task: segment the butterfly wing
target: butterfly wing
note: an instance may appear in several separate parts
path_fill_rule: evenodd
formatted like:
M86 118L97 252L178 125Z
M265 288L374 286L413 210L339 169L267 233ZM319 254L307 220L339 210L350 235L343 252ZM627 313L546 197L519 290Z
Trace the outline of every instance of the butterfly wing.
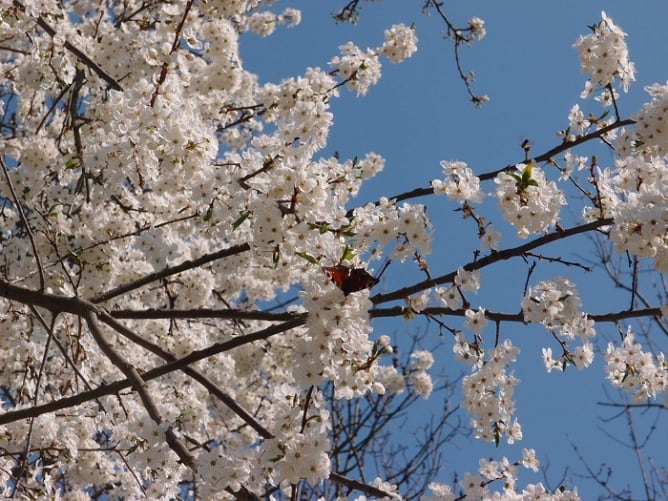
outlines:
M358 268L350 269L342 265L327 267L323 267L323 270L336 286L340 288L346 295L361 290L370 288L376 285L379 281L379 279L370 275L364 268Z
M355 268L350 271L341 288L346 295L350 293L365 289L368 289L376 285L379 281L379 279L370 275L364 268Z
M324 266L323 270L332 281L338 287L343 290L346 279L349 278L350 270L344 266L340 265L335 265L337 266L325 267Z

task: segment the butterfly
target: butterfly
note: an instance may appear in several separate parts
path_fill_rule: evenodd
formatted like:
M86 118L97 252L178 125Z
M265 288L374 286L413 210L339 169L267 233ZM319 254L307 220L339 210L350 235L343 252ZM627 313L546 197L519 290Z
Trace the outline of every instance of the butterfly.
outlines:
M325 267L323 269L332 282L343 291L345 295L358 291L371 288L375 286L380 281L380 277L389 263L388 260L385 264L380 274L376 277L372 276L363 268L349 268L340 264L335 266Z

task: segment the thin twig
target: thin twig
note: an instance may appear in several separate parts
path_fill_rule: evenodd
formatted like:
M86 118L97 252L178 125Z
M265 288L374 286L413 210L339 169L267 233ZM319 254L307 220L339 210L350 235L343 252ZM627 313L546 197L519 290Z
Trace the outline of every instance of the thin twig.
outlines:
M14 202L16 206L16 209L26 230L32 247L39 274L40 291L44 290L45 286L45 276L44 271L32 230L28 222L22 205L17 195L10 177L8 169L1 154L0 156L0 165L4 173L5 178L11 193Z
M216 260L250 250L249 244L241 244L205 255L193 260L187 260L181 263L147 275L141 278L126 284L119 286L104 293L98 295L91 299L91 303L102 303L125 293L139 288L152 282L158 281L175 274L195 268Z
M461 62L460 54L460 50L463 44L471 45L475 38L475 34L470 26L466 28L458 28L451 22L442 8L444 2L439 2L435 0L427 0L423 9L426 11L430 6L434 7L438 14L447 26L447 32L448 38L452 39L454 43L454 50L456 66L461 79L465 85L471 101L478 107L483 103L489 99L484 96L479 96L474 93L471 84L473 77L473 72L466 73Z

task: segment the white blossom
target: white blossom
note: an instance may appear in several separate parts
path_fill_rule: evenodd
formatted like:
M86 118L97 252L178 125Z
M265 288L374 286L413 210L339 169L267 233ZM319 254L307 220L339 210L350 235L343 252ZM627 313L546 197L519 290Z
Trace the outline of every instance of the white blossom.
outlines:
M635 80L635 67L628 57L628 50L625 40L626 34L602 11L602 19L593 29L593 33L579 38L575 45L578 51L583 73L591 74L591 80L595 85L603 87L613 83L618 77L626 93L631 82ZM581 97L589 97L594 90L594 86L588 86Z
M412 56L417 50L417 37L415 33L415 29L406 26L402 24L398 24L385 31L385 41L379 52L390 59L392 63L399 63Z

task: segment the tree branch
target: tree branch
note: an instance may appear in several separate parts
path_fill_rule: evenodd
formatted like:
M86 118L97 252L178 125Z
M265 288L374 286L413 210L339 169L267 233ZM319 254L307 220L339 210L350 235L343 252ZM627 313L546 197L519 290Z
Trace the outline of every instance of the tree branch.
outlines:
M197 466L194 458L190 453L185 445L176 435L171 426L164 421L157 406L150 395L145 381L134 366L128 363L106 340L98 325L94 313L88 310L84 315L85 319L90 331L96 342L102 351L109 359L126 377L131 384L133 388L139 395L148 414L159 428L165 433L165 439L170 448L175 452L182 462L192 470L196 472Z
M81 62L92 70L101 78L108 83L111 88L118 91L123 92L122 86L111 76L93 61L84 53L68 41L64 41L64 47L75 55ZM52 27L40 16L35 21L47 34L53 38L56 34L56 30ZM19 1L15 0L13 5L25 11L25 8Z
M177 370L181 370L188 365L248 343L264 339L300 326L305 323L305 316L290 321L268 327L250 334L239 336L225 342L215 344L207 348L195 351L186 356L145 372L140 376L144 382L157 378ZM9 411L0 415L0 425L32 417L78 405L103 396L116 394L120 391L133 385L129 378L108 384L103 384L91 391L82 392L78 394L34 407Z
M222 402L264 438L273 438L273 434L264 427L249 413L242 407L230 396L217 387L215 383L210 380L200 372L193 368L187 366L182 369L184 373L196 380L205 387L208 391ZM106 312L100 312L99 318L122 335L151 352L170 362L178 360L174 355L162 349L157 345L142 338L118 322Z
M187 260L181 263L150 274L134 281L117 287L106 292L98 295L91 299L91 303L101 303L148 284L185 271L196 268L213 261L250 250L249 244L241 244L221 250L205 255L193 260Z
M109 310L109 314L113 317L119 319L195 319L199 318L206 319L212 318L244 320L283 321L291 320L304 314L299 313L281 312L276 313L263 311L252 311L233 309L208 309L170 310L153 309L139 310L117 309L119 310Z
M464 270L469 271L477 270L494 263L512 258L523 254L531 250L547 244L556 241L578 234L594 230L603 226L611 225L614 221L610 218L598 220L568 229L558 230L538 238L519 246L492 253L480 259L470 262L463 266ZM401 300L411 295L441 284L452 283L458 272L454 271L444 275L423 281L417 284L399 289L393 292L385 294L377 294L370 298L374 305L395 300Z

